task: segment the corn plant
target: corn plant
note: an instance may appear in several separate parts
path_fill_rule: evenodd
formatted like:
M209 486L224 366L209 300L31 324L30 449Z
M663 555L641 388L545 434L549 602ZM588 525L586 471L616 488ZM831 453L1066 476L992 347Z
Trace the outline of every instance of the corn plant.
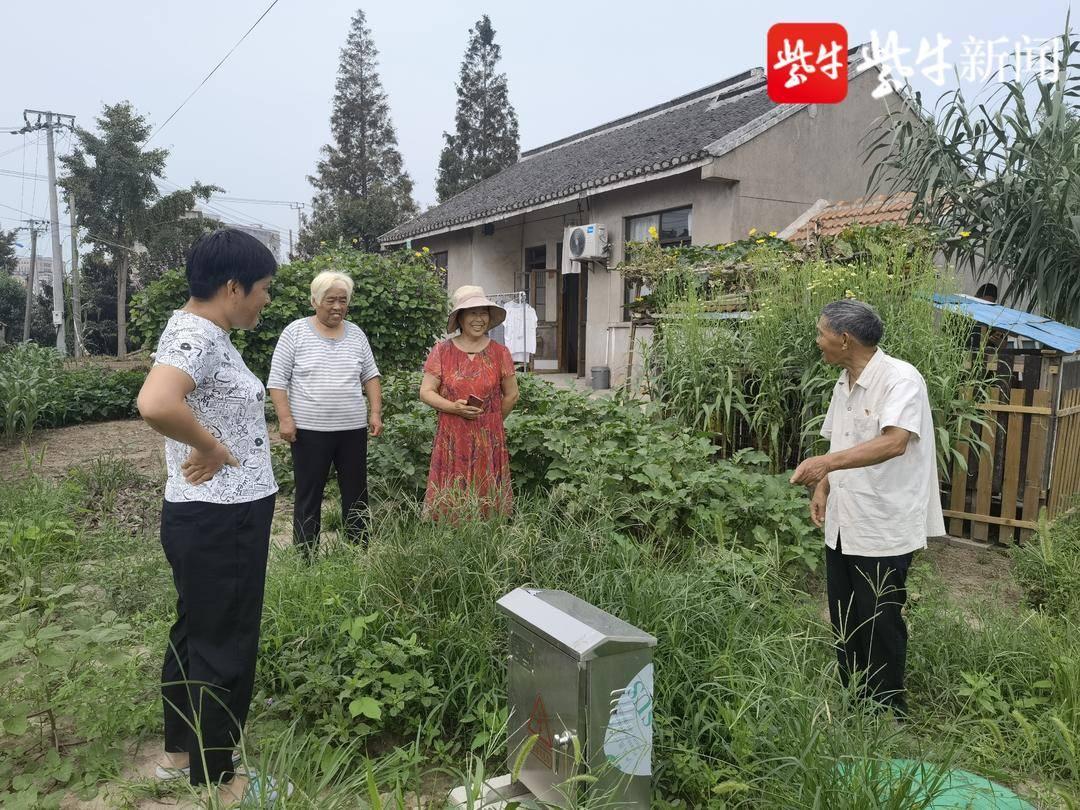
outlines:
M20 434L29 437L45 411L56 402L59 394L58 378L61 372L61 359L54 350L27 343L0 354L0 422L3 438L9 440Z

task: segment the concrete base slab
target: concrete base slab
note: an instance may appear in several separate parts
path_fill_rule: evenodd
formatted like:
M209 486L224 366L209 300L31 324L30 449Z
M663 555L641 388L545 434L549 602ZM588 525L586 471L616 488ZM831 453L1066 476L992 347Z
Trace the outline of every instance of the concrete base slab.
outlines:
M449 807L460 810L502 810L515 801L522 810L527 810L540 807L535 802L535 798L524 785L513 780L510 774L500 776L485 780L481 796L477 798L470 804L468 798L468 789L465 785L454 788L449 797Z

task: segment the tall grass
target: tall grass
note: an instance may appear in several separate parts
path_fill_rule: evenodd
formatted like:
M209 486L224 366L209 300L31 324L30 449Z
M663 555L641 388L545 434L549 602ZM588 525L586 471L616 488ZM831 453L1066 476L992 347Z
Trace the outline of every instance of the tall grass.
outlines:
M933 293L951 291L950 276L934 267L932 249L891 235L860 239L861 250L843 261L794 255L785 250L763 248L747 256L748 318L719 318L700 284L677 283L683 294L669 301L648 361L650 387L664 412L690 426L712 432L727 451L749 444L767 453L775 470L784 469L822 445L818 432L839 370L825 365L814 342L816 321L823 305L840 298L855 297L874 305L885 323L883 350L914 365L926 380L937 433L937 449L941 470L951 469L955 443L981 421L976 404L985 388L984 373L970 363L968 344L971 323L967 318L937 310L931 303Z

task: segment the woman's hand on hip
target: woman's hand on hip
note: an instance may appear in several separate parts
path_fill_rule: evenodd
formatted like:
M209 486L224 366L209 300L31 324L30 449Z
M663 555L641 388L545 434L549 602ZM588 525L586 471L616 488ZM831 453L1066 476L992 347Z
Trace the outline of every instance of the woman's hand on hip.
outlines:
M204 483L212 479L223 466L239 466L239 462L225 446L219 442L209 451L202 451L194 447L187 458L181 465L181 471L188 483L195 485Z
M476 419L485 412L483 409L477 407L469 406L466 399L460 399L453 402L454 407L451 412L466 419L471 421Z

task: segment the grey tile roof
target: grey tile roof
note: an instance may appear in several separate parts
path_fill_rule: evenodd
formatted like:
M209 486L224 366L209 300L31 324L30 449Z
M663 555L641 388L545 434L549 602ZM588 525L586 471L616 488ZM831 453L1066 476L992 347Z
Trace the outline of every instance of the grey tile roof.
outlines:
M382 235L379 242L391 243L488 219L500 219L522 209L541 207L594 187L598 192L605 186L690 166L737 146L754 135L801 109L801 105L777 105L768 98L765 74L760 68L746 71L721 82L645 110L525 152L516 163ZM851 64L849 76L855 75Z

